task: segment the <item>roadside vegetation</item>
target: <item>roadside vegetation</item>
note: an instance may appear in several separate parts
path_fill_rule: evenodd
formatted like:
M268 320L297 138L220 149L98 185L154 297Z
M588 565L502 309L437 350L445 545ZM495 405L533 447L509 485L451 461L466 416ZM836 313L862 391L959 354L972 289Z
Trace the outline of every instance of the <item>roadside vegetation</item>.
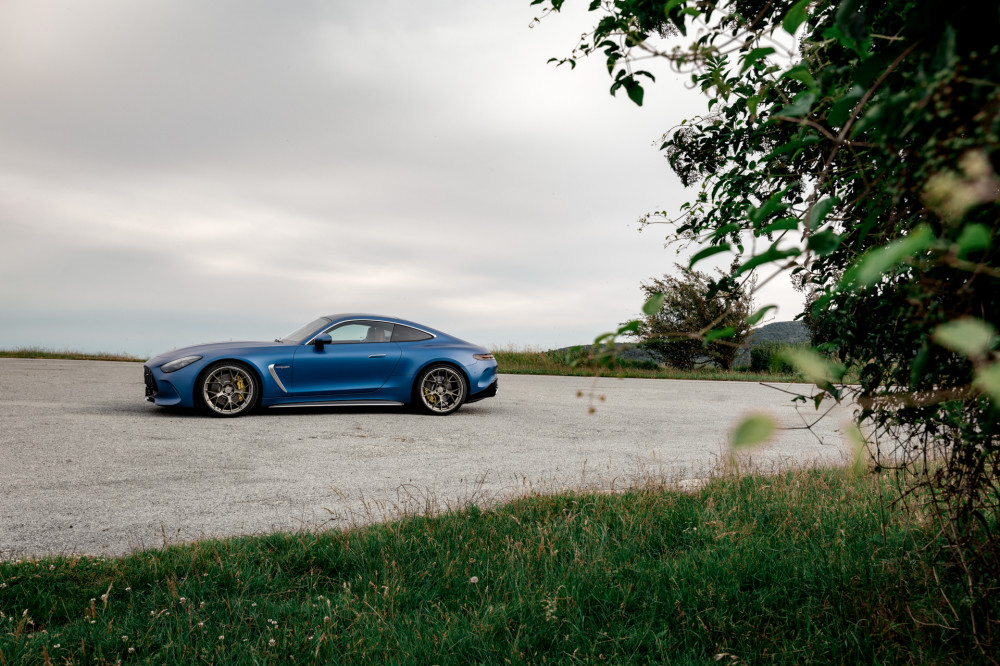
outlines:
M0 358L60 359L79 360L124 361L131 362L144 362L144 359L123 353L91 353L68 350L54 350L31 347L21 347L12 349L0 349Z
M694 369L705 359L725 371L733 368L743 346L753 334L752 325L761 319L752 322L754 278L741 282L735 278L736 264L731 267L729 273L719 270L717 275L696 271L682 264L675 264L675 275L667 274L640 284L648 305L644 309L644 316L633 326L630 322L623 325L625 337L636 337L646 349L653 351L673 368ZM725 333L710 340L704 334L717 327L725 329Z
M633 378L711 380L770 382L787 382L802 381L791 366L777 362L785 346L771 345L760 357L759 366L753 369L737 368L726 370L716 367L681 369L648 361L639 361L616 357L602 360L598 357L590 357L585 349L566 351L547 351L512 348L506 348L492 351L498 362L501 373L514 374L545 375L592 376ZM775 371L770 370L773 356Z
M678 74L705 95L702 110L665 129L659 148L689 196L641 216L640 225L663 224L666 244L684 256L688 276L706 259L732 266L726 278L713 279L704 295L716 304L737 286L759 287L788 275L806 300L802 316L814 347L789 351L785 359L819 390L815 404L851 397L858 406L857 440L866 439L876 466L901 473L896 499L922 493L946 546L927 544L942 580L952 574L965 581L965 592L950 601L973 617L962 637L994 664L1000 651L1000 622L994 600L1000 597L1000 155L1000 47L995 39L1000 13L980 10L981 3L927 1L791 0L702 2L698 0L611 0L586 4L593 25L551 61L572 71L587 60L608 72L611 95L624 90L631 103L642 107L646 91L669 95ZM664 342L701 343L703 349L740 336L741 323L724 321L736 304L695 329L673 324L687 319L662 312L677 284L646 284L645 319L626 323L610 336L651 331L650 317L662 317ZM752 414L736 429L764 437L778 425L763 414ZM565 0L531 0L541 24L561 13ZM763 302L747 319L752 326L778 306ZM853 370L856 387L844 387L848 372ZM638 201L626 189L621 201Z
M962 627L935 584L924 545L935 540L933 523L879 500L891 482L884 476L856 476L847 470L791 471L773 476L722 476L692 495L654 486L618 494L569 494L527 497L504 504L342 530L209 540L116 558L58 557L0 563L0 655L2 664L229 663L697 663L966 663L977 658L970 644L957 638Z

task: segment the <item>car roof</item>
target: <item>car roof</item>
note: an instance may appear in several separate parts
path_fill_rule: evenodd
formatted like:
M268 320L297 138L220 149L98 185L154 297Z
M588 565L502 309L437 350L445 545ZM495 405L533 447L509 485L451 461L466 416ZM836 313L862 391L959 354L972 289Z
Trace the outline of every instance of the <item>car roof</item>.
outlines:
M339 314L323 315L333 323L337 323L341 321L354 319L365 320L385 321L391 323L397 323L406 325L438 335L448 335L440 331L432 328L425 325L397 317L367 313L337 313Z

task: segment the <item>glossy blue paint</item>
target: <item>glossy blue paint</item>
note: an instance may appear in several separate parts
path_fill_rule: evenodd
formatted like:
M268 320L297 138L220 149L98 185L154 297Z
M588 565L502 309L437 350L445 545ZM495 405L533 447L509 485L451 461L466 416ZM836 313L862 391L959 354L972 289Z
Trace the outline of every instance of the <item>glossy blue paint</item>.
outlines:
M266 407L299 404L349 402L359 400L409 404L413 399L415 383L423 370L435 364L447 364L460 371L468 384L467 403L496 394L497 365L494 359L478 360L474 355L489 354L487 349L422 325L398 318L366 314L338 314L319 319L287 338L272 342L234 342L199 345L171 351L152 358L144 364L147 381L147 399L161 406L194 407L198 405L202 379L209 366L220 361L236 361L249 367L256 376L261 388L260 405ZM162 366L184 356L202 356L199 360L175 372L163 372ZM315 344L314 339L323 335L332 335L329 344ZM367 332L366 339L354 339Z
M300 345L296 350L292 365L292 382L288 391L296 395L307 395L316 394L327 396L367 393L379 390L386 382L395 368L401 356L399 345L389 342L380 343L330 344L321 347L310 345Z

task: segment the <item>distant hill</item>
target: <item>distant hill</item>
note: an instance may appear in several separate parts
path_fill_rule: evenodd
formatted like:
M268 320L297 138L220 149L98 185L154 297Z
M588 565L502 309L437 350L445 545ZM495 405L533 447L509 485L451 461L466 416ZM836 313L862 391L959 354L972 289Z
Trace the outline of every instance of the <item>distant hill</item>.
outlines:
M744 344L734 362L734 367L741 367L749 365L750 359L750 350L757 345L767 342L772 342L786 344L809 344L811 341L808 329L802 321L783 321L770 323L753 330L748 340Z
M660 363L662 362L658 355L644 348L639 347L636 343L621 343L616 345L615 349L617 358L631 361ZM578 345L580 346L567 347L551 350L558 353L565 353L575 349L579 349L584 353L588 352L592 349L593 345Z
M792 344L809 343L810 339L808 329L802 321L784 321L782 322L772 322L754 330L751 335L749 343L755 345L767 341Z
M770 323L753 330L748 340L741 349L735 360L734 367L740 367L749 365L750 349L755 346L767 342L794 344L809 343L810 339L807 327L800 321L783 321ZM652 352L633 343L617 345L617 354L619 358L627 360L661 362L660 358ZM571 347L565 347L552 351L561 352L570 351ZM592 345L580 345L581 350L589 350Z

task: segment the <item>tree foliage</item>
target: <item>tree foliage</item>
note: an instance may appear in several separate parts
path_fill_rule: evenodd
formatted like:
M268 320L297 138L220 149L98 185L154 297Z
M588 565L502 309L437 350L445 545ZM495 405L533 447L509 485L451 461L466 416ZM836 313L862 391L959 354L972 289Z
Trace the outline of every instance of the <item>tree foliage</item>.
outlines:
M825 343L821 351L855 368L859 378L858 413L878 466L901 469L930 495L955 549L950 550L982 600L1000 590L1000 365L997 352L1000 321L1000 246L997 242L1000 150L1000 7L995 2L886 0L878 3L859 0L594 0L588 7L599 15L596 27L562 63L602 54L616 90L624 89L637 105L654 74L637 67L661 57L707 95L707 112L666 135L661 148L684 185L701 185L671 220L670 240L734 254L742 272L767 271L761 282L784 270L811 293L810 325ZM973 623L975 641L989 641L995 624L975 620L979 601L953 611ZM823 379L817 386L838 400L844 390ZM683 37L663 41L664 24L675 27ZM563 0L534 0L557 12ZM820 356L801 355L815 366Z
M708 274L677 264L677 275L666 274L661 278L652 278L640 286L648 300L662 294L660 308L645 315L633 335L672 366L683 369L690 369L699 364L713 363L726 370L730 369L742 343L746 340L751 328L748 322L752 307L752 285L740 284L725 274L715 279ZM710 340L705 337L713 331L718 331Z

